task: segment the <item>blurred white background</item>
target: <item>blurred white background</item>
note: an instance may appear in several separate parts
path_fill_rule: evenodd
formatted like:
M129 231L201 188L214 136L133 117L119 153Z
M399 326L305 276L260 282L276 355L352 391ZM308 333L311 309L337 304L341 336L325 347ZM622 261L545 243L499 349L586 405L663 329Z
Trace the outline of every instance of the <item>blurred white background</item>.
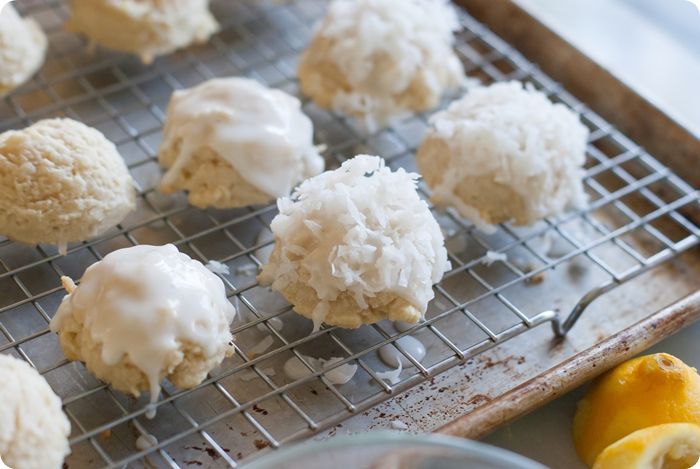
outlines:
M700 136L700 15L697 7L688 0L515 0L547 25L685 126Z

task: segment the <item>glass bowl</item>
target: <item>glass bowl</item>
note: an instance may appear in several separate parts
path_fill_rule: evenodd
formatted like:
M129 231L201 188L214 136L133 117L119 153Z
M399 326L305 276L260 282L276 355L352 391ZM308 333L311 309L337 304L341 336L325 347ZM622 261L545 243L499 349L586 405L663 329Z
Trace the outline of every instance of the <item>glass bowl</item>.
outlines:
M434 434L414 434L385 431L379 431L355 435L335 437L321 442L309 441L276 450L241 466L245 469L343 469L347 468L360 469L515 469L547 469L543 465L511 452L475 441Z

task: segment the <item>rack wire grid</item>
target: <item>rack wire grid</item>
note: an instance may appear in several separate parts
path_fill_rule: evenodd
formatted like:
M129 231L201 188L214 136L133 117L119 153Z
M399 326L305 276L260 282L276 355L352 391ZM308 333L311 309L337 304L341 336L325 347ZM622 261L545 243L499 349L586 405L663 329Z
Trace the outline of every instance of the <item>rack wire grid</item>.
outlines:
M118 146L137 184L140 196L137 210L103 237L71 246L64 257L52 246L26 246L0 237L0 352L20 357L40 371L61 398L72 425L70 467L134 467L237 466L244 459L316 433L538 325L550 323L557 334L564 334L589 302L619 284L699 243L700 230L682 211L698 205L698 194L687 184L563 89L473 18L462 12L456 47L469 75L488 82L513 79L530 81L554 100L572 107L591 130L584 183L591 200L586 210L545 220L527 228L501 225L495 234L483 234L451 212L433 212L445 232L452 269L438 286L424 321L401 332L386 322L350 331L328 326L310 335L310 322L294 314L282 297L256 284L255 274L272 243L268 224L277 211L275 205L226 210L199 210L188 205L184 195L163 196L155 188L161 173L155 158L170 92L219 75L248 76L298 95L295 73L296 59L324 10L325 0L301 0L272 4L255 0L213 1L212 8L223 29L207 44L190 48L144 66L134 57L100 49L90 56L82 39L62 29L69 9L63 0L23 0L15 3L20 12L38 19L51 39L47 62L36 78L0 103L0 130L20 128L46 116L69 116L99 129ZM228 265L232 273L221 276L240 312L233 328L238 350L195 389L177 390L165 382L155 419L145 419L146 401L121 395L95 379L81 363L66 361L48 323L64 294L58 277L65 274L79 279L86 267L115 249L143 243L162 244L170 242L200 261L217 260ZM368 135L355 122L304 102L304 110L315 122L317 143L327 145L327 165L332 168L356 153L381 154L390 166L414 169L414 151L427 125L428 113L407 118L386 129ZM390 343L410 362L395 385L376 375L390 369L377 358L377 349ZM427 346L427 356L419 361L395 342L405 335L414 335ZM351 382L332 385L327 372L348 362L359 366ZM283 373L283 363L294 355L309 367L309 376L292 380ZM157 445L139 450L134 441L143 433L157 437ZM303 356L343 358L318 369ZM562 291L582 302L556 305ZM491 263L490 251L506 254L507 258ZM556 309L573 312L560 322Z

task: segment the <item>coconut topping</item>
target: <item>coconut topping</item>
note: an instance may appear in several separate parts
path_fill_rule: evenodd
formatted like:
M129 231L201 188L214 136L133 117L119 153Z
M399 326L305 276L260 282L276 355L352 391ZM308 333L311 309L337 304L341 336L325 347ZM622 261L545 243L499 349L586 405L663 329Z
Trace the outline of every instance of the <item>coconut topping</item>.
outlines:
M322 320L331 302L343 292L349 292L359 307L367 307L367 299L380 293L391 292L407 301L423 314L434 295L432 287L450 267L444 245L443 235L426 202L420 199L416 190L417 174L407 172L402 169L392 172L380 157L360 155L343 163L339 169L327 172L303 182L291 197L278 200L279 215L272 221L271 228L275 236L279 255L273 255L269 263L263 267L259 280L264 284L271 283L273 289L281 291L288 285L300 280L300 271L308 275L307 284L314 289L320 300L313 317Z

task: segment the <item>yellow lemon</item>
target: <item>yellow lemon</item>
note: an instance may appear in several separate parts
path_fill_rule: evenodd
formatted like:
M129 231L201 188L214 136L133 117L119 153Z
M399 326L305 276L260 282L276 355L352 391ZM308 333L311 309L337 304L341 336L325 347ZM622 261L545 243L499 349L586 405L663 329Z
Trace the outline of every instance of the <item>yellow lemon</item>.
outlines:
M695 464L700 456L700 425L685 423L670 423L648 427L634 432L612 444L603 450L595 461L592 469L687 469Z
M599 453L609 445L637 430L665 423L686 422L700 424L700 376L696 371L672 355L661 353L635 358L620 365L596 380L578 405L573 425L573 437L578 454L587 465L592 465Z

